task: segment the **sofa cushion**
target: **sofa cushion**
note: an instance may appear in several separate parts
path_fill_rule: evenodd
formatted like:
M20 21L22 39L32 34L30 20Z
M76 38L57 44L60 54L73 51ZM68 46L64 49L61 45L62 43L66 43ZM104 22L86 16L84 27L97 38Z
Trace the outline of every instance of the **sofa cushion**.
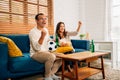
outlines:
M87 50L84 49L80 49L74 48L75 53L78 52L82 52Z
M72 46L69 46L65 47L58 47L56 50L56 52L60 53L64 53L68 52L73 51L73 47Z
M78 49L82 49L89 50L90 45L88 40L75 40L73 39L71 40L73 48Z
M0 42L2 42L7 43L8 47L9 55L11 57L15 57L22 56L22 52L21 51L16 45L17 44L13 43L15 42L10 39L6 37L0 36Z
M11 34L13 35L9 34L0 34L0 36L4 36L9 38L12 39L22 52L25 53L30 51L30 43L28 34Z
M9 67L8 67L11 72L20 72L18 73L23 72L27 72L30 71L28 72L32 71L30 72L34 71L38 71L43 72L44 70L44 64L42 63L40 63L32 59L29 54L31 53L23 53L25 54L21 57L13 58L9 58L9 62L7 63L9 63Z

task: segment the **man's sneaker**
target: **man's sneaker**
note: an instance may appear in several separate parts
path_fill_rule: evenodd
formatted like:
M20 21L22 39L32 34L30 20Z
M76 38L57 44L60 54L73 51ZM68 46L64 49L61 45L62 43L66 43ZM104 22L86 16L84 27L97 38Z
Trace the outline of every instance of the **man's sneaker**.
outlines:
M60 80L61 78L61 77L54 75L52 75L51 78L55 80Z
M44 80L54 80L50 77L46 77L48 78L44 78Z

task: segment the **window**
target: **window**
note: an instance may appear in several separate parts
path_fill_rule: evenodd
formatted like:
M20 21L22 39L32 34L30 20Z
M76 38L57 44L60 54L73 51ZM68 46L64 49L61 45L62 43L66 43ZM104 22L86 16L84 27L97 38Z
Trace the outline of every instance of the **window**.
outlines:
M111 27L112 25L111 30L111 38L114 40L120 40L120 21L119 23L120 19L120 0L112 0L112 22Z
M24 34L28 33L30 29L36 25L34 18L36 14L41 12L47 14L48 16L48 28L50 32L50 34L52 34L54 30L52 29L54 28L53 25L53 17L52 2L54 0L0 0L0 33L5 33L10 34L8 33L19 34Z
M120 54L120 0L111 0L111 38L112 40L117 42L117 57L116 55L117 63L118 67L120 67L120 57L119 59L120 55L119 52Z

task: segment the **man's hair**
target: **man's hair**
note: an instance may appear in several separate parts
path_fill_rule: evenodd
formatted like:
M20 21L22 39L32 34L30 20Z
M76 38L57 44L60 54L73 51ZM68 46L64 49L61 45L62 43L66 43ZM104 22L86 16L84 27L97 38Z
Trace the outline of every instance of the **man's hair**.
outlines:
M39 13L35 16L35 20L38 20L38 16L40 15L44 15L44 13Z

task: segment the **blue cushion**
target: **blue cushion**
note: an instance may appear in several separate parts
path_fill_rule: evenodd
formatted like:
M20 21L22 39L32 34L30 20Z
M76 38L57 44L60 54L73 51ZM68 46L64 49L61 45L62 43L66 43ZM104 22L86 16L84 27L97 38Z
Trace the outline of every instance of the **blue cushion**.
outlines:
M2 36L8 37L8 38L12 39L19 48L23 53L29 52L30 48L30 43L28 34L17 34L19 35L15 34L10 35L12 34L0 34Z
M73 48L78 49L82 49L89 50L90 44L89 46L89 41L87 40L76 40L72 39L71 41L73 46Z
M40 63L34 60L30 57L29 53L23 53L25 54L21 57L13 58L9 58L9 62L7 63L9 63L9 67L8 67L11 72L20 72L18 73L23 72L29 72L27 71L31 72L29 71L33 72L31 71L37 71L44 72L44 64L42 63Z

